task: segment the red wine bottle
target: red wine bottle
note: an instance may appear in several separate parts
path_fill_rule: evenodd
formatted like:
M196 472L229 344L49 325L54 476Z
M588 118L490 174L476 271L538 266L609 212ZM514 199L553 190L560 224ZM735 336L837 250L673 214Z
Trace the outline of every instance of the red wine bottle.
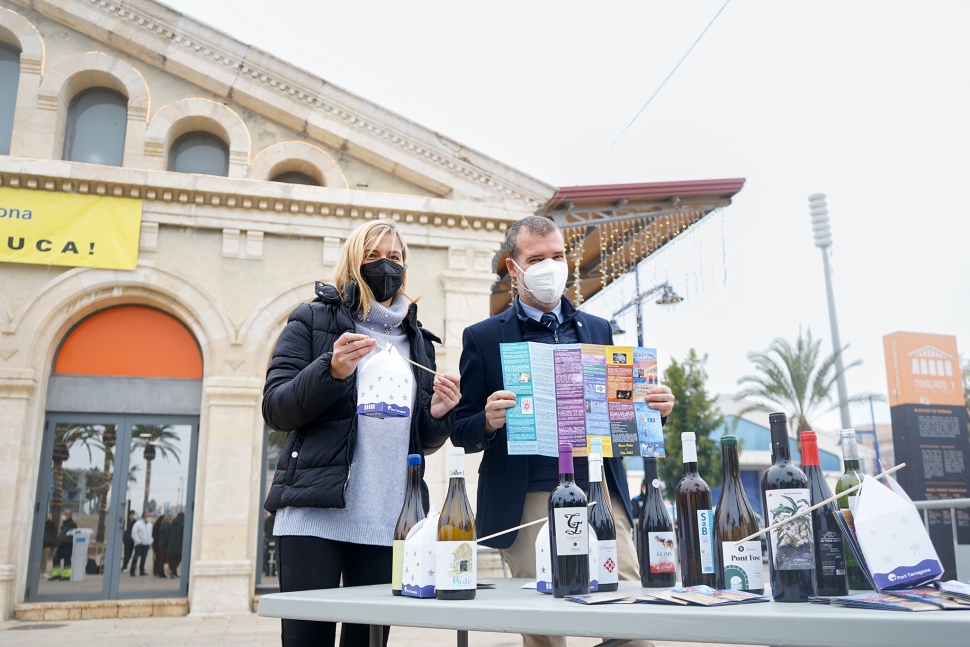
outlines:
M835 517L835 501L812 511L813 539L815 552L817 596L841 596L849 594L846 576L846 562L841 532ZM808 477L812 506L832 497L832 493L821 471L816 432L804 430L801 434L802 446L802 467Z
M658 472L657 457L643 457L645 473L644 478L647 486L638 521L638 552L641 583L643 587L654 588L664 588L676 586L675 549L675 535L672 523L663 498Z
M811 513L791 521L769 532L768 550L771 567L772 595L776 602L805 602L816 595L815 560L812 522ZM810 507L811 496L806 475L791 460L787 416L783 413L771 413L769 417L773 462L763 475L761 481L762 500L766 525L770 526L783 521L797 513Z
M408 532L425 516L420 492L421 478L420 469L422 458L420 454L408 454L407 459L407 483L405 493L404 502L395 527L392 546L392 595L401 595L403 574L404 548L404 542Z
M615 523L604 493L605 489L602 482L602 456L598 453L590 453L589 458L589 503L596 503L589 508L588 516L590 529L597 536L597 571L595 575L599 591L616 591L618 587L618 561Z
M716 589L733 589L762 594L764 590L764 581L761 543L758 538L744 542L738 541L759 531L757 520L740 480L740 464L736 436L724 435L721 439L723 484L714 519Z
M436 599L455 600L475 599L477 586L477 552L475 519L466 495L464 469L464 449L452 448L449 452L449 485L437 528L435 575Z
M676 506L678 522L677 536L681 567L681 580L683 586L705 585L714 587L716 583L714 556L713 531L714 527L710 488L698 472L696 444L696 435L690 431L681 434L684 469L684 475L676 487Z
M549 496L548 511L553 597L561 598L565 596L589 593L589 552L587 499L581 488L575 483L572 452L572 447L567 444L559 444L559 461L560 483Z

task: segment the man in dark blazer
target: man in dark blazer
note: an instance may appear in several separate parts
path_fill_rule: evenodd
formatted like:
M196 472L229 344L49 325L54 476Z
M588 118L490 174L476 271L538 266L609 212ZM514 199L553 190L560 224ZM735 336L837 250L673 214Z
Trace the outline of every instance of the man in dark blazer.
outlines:
M515 342L612 344L612 330L607 320L576 310L563 294L568 271L562 233L551 220L531 215L511 225L506 239L507 269L518 285L517 294L509 310L465 329L460 366L462 397L457 409L452 442L470 453L485 452L479 471L476 527L481 537L545 517L549 492L558 484L558 458L533 455L509 455L505 427L505 410L515 405L515 394L504 389L499 344ZM621 579L639 580L638 564L632 538L632 516L626 474L620 457L604 459L605 479L609 489L617 532L617 545ZM500 550L514 577L535 578L534 545L541 523L483 542ZM673 408L674 398L668 387L660 386L650 389L647 401L665 417ZM584 490L588 490L588 463L585 457L575 458L576 481ZM526 636L525 645L565 645L564 639L542 636Z

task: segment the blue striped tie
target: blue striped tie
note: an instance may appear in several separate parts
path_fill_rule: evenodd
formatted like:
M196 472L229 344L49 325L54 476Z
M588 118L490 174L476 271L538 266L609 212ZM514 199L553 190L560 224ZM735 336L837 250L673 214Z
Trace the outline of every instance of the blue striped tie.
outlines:
M539 322L555 333L557 331L560 324L558 319L555 314L546 312L542 314Z

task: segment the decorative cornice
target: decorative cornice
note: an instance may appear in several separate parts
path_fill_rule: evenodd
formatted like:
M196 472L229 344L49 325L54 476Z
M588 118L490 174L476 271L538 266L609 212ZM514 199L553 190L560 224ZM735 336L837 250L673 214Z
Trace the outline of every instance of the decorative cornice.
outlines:
M554 188L512 168L326 82L255 48L242 45L234 52L215 44L204 33L221 34L188 17L146 0L82 0L92 9L122 21L142 32L143 39L118 38L111 40L111 46L156 65L168 47L177 47L192 56L203 59L236 73L265 90L279 95L282 99L302 104L340 121L350 130L359 132L463 179L494 195L519 202L534 211L551 198ZM12 0L56 19L70 15L77 18L63 2L48 2L41 0ZM75 20L70 26L97 38L104 31L103 23L87 25ZM348 103L363 103L369 114L348 107ZM321 87L319 91L297 80L299 76ZM271 61L276 69L261 65L256 61ZM178 69L164 68L171 73L178 74ZM159 45L155 48L150 47L151 40ZM395 120L403 127L395 127Z
M361 191L339 188L292 185L247 179L189 175L158 171L112 167L56 160L42 160L0 156L0 187L139 199L159 205L171 204L183 212L172 215L183 225L205 228L225 228L231 220L240 218L238 211L277 215L272 218L253 215L247 218L261 218L252 228L275 233L297 233L301 216L332 217L340 219L373 219L386 217L403 224L468 231L503 233L509 224L524 214L470 201Z

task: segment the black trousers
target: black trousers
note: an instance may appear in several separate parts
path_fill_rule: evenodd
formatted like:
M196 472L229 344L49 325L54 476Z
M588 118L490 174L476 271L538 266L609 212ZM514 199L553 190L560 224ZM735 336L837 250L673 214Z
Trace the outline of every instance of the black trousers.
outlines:
M345 587L376 584L390 584L392 568L392 547L355 544L302 536L277 536L277 560L281 592L337 588L342 580ZM336 623L283 619L282 624L282 647L332 647L335 641ZM341 632L340 647L366 647L369 643L369 626L343 623ZM387 645L389 627L384 626L384 645Z
M130 560L133 553L134 545L134 541L130 539L123 539L123 547L124 547L122 571L127 570L128 564Z
M145 564L147 557L149 545L136 545L134 548L134 555L133 555L130 567L130 574L134 576L136 568L136 563L139 566L140 574L145 575Z

